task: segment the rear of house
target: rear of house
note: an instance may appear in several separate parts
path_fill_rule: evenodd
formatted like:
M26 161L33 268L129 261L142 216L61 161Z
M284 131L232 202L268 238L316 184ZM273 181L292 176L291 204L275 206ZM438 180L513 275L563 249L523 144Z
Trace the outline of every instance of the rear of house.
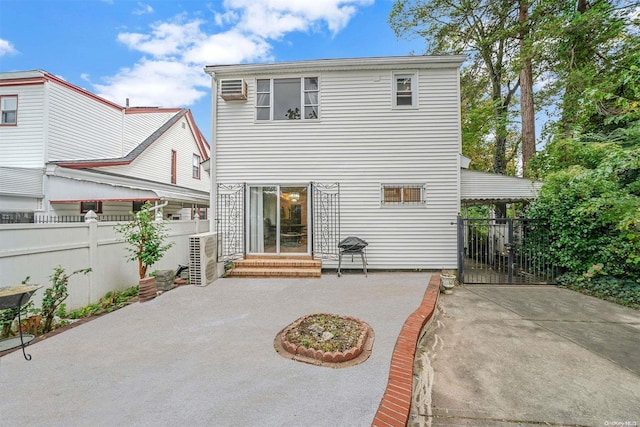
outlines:
M215 160L211 194L216 196L218 231L223 234L222 256L267 255L324 257L323 267L335 267L339 241L348 236L358 236L368 242L367 257L370 269L439 269L456 267L456 219L460 204L460 158L461 146L459 90L459 69L464 56L431 57L413 56L303 61L288 63L210 66L205 69L212 77L212 156Z

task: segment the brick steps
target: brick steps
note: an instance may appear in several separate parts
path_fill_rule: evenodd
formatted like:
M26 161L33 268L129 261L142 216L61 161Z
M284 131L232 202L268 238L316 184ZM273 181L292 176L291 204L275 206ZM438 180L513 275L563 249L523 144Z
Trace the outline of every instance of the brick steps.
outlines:
M321 268L322 264L320 260L315 260L308 257L277 257L255 256L249 256L242 260L235 261L233 269L228 272L226 277L321 277Z

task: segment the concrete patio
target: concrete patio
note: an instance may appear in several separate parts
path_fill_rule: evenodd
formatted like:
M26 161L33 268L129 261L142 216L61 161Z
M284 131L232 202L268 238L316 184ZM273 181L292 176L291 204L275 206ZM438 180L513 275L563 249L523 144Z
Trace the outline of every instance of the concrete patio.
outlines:
M207 287L181 286L147 303L137 303L27 347L33 360L25 361L20 350L0 358L0 424L22 426L326 426L370 426L374 418L387 384L392 353L403 323L421 302L429 281L430 273L395 273L346 274L339 278L334 274L325 274L319 279L221 279ZM282 358L273 348L274 337L284 327L304 314L323 312L355 316L370 324L376 334L371 357L360 365L339 369L314 366Z

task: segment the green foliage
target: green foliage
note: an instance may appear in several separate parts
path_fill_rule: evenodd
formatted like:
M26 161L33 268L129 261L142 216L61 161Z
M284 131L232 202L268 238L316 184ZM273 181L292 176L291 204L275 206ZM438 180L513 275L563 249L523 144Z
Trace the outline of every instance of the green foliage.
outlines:
M151 204L147 201L138 213L132 213L133 219L128 223L116 226L116 231L120 233L128 245L127 249L128 253L127 261L138 261L139 279L146 277L147 268L161 259L164 255L173 245L173 243L164 243L167 236L166 228L166 224L162 222L155 222L153 213L151 209Z
M69 319L78 319L104 313L108 313L123 307L133 300L138 299L138 287L134 286L121 291L112 292L112 291L106 293L104 297L100 299L97 303L92 304L73 311L68 314Z
M60 305L68 296L68 284L70 277L80 273L85 274L85 275L92 271L91 268L77 270L68 275L60 265L54 269L54 273L50 277L52 284L50 288L45 289L44 295L42 301L42 317L44 318L43 333L47 333L53 329L53 321Z
M565 170L576 165L588 169L595 169L603 160L612 149L616 149L617 145L610 143L588 143L579 141L572 139L561 139L559 138L548 143L543 150L539 152L529 164L529 177L543 179L549 174Z
M527 218L548 218L551 238L550 255L558 265L575 274L582 274L594 265L600 265L607 274L618 278L638 280L640 274L640 197L637 191L640 187L640 150L629 150L613 147L596 169L587 169L581 166L573 166L566 170L548 175L538 198L528 207Z
M636 309L640 309L640 283L629 278L619 278L604 274L596 273L598 265L593 265L588 272L583 274L567 273L561 276L557 280L559 285L582 293L627 306Z

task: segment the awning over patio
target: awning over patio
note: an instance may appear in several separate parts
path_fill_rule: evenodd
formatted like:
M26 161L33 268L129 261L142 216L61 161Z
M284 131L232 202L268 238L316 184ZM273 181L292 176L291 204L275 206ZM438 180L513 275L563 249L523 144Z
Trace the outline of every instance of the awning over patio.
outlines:
M510 203L528 201L536 198L539 190L542 186L542 182L522 178L462 169L461 172L461 204L466 205L500 203Z
M207 192L169 185L117 175L87 170L79 170L56 167L47 169L49 184L48 199L52 203L83 201L83 200L102 201L161 200L194 204L204 207L209 206L209 193Z

